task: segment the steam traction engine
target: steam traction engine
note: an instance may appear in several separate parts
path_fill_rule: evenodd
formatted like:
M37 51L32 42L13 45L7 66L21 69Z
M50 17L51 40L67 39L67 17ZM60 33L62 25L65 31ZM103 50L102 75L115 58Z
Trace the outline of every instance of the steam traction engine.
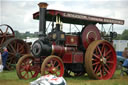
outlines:
M96 26L97 23L102 24L119 24L123 25L125 21L115 19L100 17L81 14L63 11L47 9L47 3L39 3L40 11L33 14L33 18L40 21L39 28L39 39L33 43L32 48L32 54L24 55L26 56L21 57L17 64L16 68L18 77L22 79L27 79L36 77L40 72L42 74L40 75L52 74L58 76L68 75L73 76L77 76L84 75L84 73L87 73L90 78L97 79L104 79L104 80L108 79L112 77L115 71L116 67L116 54L114 49L112 45L112 41L113 37L117 34L114 32L110 32L110 35L105 34L104 32L100 32ZM82 30L78 32L70 32L66 33L62 31L62 28L65 29L67 28L62 27L62 23L61 22L65 23L76 24L75 26L76 27L76 25L82 25ZM52 23L52 27L51 32L47 33L46 32L47 30L46 25L46 21L50 21ZM56 25L54 27L54 25L55 20L56 21ZM77 28L79 31L80 29Z

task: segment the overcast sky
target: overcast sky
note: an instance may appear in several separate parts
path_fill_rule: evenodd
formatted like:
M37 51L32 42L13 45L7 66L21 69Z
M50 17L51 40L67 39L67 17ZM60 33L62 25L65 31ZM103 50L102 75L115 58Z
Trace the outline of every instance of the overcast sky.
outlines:
M123 25L114 25L114 28L116 32L121 33L124 29L128 29L128 0L0 0L0 24L8 24L13 27L14 30L17 30L21 32L24 32L28 31L33 32L37 32L39 28L38 29L39 22L37 20L33 20L32 15L34 13L38 11L39 9L38 5L36 5L40 2L47 2L49 4L48 8L50 9L54 9L66 11L69 11L82 13L99 16L106 17L108 17L118 19L125 20L125 24Z

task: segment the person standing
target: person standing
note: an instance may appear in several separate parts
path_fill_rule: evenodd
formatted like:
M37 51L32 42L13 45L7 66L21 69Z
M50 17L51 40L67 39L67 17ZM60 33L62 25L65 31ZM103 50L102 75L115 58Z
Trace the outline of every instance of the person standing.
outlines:
M6 63L8 56L8 51L6 47L3 47L3 53L2 54L0 53L2 57L2 63L5 70L6 67Z
M2 60L1 53L0 55L0 72L4 71L3 70Z
M128 49L127 46L124 50L123 54L122 55L125 59L125 61L123 63L123 67L124 67L128 68Z

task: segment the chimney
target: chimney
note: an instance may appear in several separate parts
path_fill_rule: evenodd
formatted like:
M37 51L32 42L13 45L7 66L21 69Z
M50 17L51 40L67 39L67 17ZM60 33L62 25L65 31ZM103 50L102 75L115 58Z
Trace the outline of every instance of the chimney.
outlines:
M39 16L39 37L44 36L46 35L45 30L46 32L46 9L48 5L47 3L42 2L38 4L40 9Z

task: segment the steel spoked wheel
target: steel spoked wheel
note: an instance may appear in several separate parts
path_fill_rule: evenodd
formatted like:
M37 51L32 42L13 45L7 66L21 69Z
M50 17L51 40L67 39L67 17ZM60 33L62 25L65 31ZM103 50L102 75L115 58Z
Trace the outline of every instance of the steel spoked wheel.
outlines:
M12 27L6 24L2 24L1 26L0 24L0 46L8 39L14 37L15 35L14 31L13 31Z
M85 56L85 64L86 70L90 78L96 79L100 79L101 81L101 79L105 80L110 79L113 75L116 69L116 64L117 60L115 51L112 45L108 42L104 40L98 40L93 42L92 42L87 49Z
M26 55L25 55L19 59L18 64L17 62L16 68L17 74L20 79L25 79L25 80L33 78L38 76L38 74L40 71L39 67L40 69L40 67L35 64L34 63L34 57L32 55L28 54Z
M24 54L29 54L30 53L30 49L27 43L20 39L14 38L12 38L8 40L1 46L5 47L3 46L7 47L9 55L8 56L6 66L8 70L10 70L14 69L15 65L21 56L26 55Z
M48 56L45 60L44 58L44 62L42 63L41 70L41 75L45 75L50 74L60 77L61 76L63 76L64 72L64 66L62 61L58 56L50 55L52 56Z

